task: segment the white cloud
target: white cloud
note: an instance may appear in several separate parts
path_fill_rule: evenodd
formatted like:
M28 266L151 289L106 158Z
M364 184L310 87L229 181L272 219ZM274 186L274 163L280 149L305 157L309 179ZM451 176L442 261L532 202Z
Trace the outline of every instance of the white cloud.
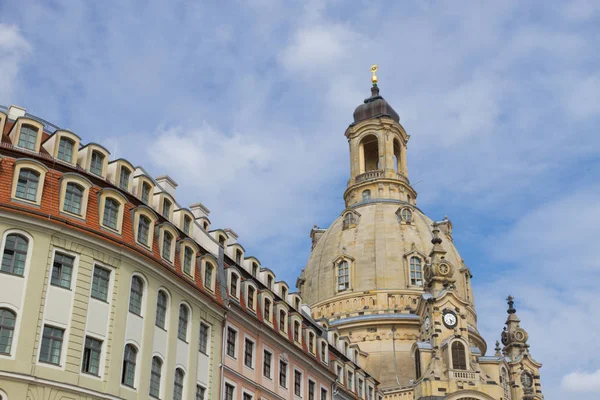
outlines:
M0 100L10 102L13 96L13 86L18 75L21 64L32 48L26 39L22 36L17 26L4 24L0 23L0 71L2 71L2 79L0 79Z
M600 368L596 371L591 373L585 372L572 372L564 376L561 384L563 389L570 392L596 393L600 395Z

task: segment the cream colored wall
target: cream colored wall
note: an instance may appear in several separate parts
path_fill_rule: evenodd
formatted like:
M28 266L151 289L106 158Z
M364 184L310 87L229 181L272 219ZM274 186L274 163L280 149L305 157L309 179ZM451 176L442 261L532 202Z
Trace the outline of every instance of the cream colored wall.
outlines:
M178 309L181 301L187 301L192 307L187 360L185 368L187 397L194 393L198 375L198 334L201 319L211 326L210 364L205 377L208 388L208 398L215 398L218 390L222 311L159 270L154 268L145 260L138 260L118 249L66 229L12 214L0 213L0 235L8 229L18 228L30 234L33 240L30 244L31 261L25 277L20 278L0 273L0 289L14 279L21 279L26 286L25 300L0 298L0 302L9 300L18 307L18 320L12 352L15 358L0 356L0 388L6 392L9 399L38 399L41 394L41 386L49 386L49 390L69 396L74 399L147 399L152 352L153 348L157 292L160 286L166 288L171 296L168 325L168 336L166 360L163 366L163 378L165 399L172 393L173 374L176 367ZM59 367L38 363L43 318L68 324L63 344L64 354ZM101 324L106 322L107 336L103 343L104 370L102 379L80 373L86 332L98 337ZM126 336L130 329L139 330L141 345L137 360L137 390L127 389L120 384L122 359ZM77 271L73 274L71 291L49 286L52 258L55 248L77 254ZM99 312L90 295L93 266L97 262L113 267L112 284L107 313ZM147 280L143 317L133 329L128 322L132 315L128 311L130 282L133 272L142 274ZM66 292L72 300L62 298Z

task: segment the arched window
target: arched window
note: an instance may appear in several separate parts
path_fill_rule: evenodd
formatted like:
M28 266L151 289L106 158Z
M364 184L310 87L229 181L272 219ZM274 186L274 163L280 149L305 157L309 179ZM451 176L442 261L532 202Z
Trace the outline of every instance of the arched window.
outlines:
M119 214L120 203L116 200L108 197L105 201L104 213L103 218L103 225L117 231L118 216Z
M411 285L416 286L423 286L423 279L422 266L421 259L417 257L413 256L410 260L410 277Z
M362 139L360 146L362 150L362 160L363 158L362 172L367 172L377 170L379 169L379 152L378 141L376 137L372 135L370 135Z
M371 192L370 190L366 190L362 192L362 199L363 201L367 201L371 199Z
M356 223L354 214L350 212L349 212L344 216L343 227L344 229L348 228Z
M151 375L150 384L149 395L155 398L159 398L160 394L160 388L162 369L162 363L161 359L155 356L152 359Z
M92 153L90 165L90 172L98 176L102 176L103 175L103 171L104 155L97 151L92 151Z
M29 150L35 151L37 141L38 129L30 125L23 125L20 130L19 140L18 142L18 146Z
M343 260L338 263L337 268L337 275L338 291L343 291L349 289L349 268L347 260Z
M263 318L267 321L271 321L271 300L269 299L265 299L264 302L264 313Z
M66 211L77 215L81 215L82 203L84 189L82 186L72 182L69 182L66 186L63 208Z
M511 400L511 395L510 382L507 370L503 367L501 370L500 380L501 386L503 390L504 399L502 400Z
M119 183L119 187L123 190L128 191L129 189L129 181L131 173L129 169L122 166L121 167L120 172Z
M180 340L187 341L187 335L189 315L189 310L187 306L181 303L179 313L178 333L178 337Z
M189 216L185 216L184 219L184 223L183 230L186 235L190 235L191 229L192 220L191 219Z
M205 268L204 285L207 289L212 290L213 269L214 268L211 263L206 263Z
M293 337L295 342L300 342L300 322L296 320L295 322L294 320Z
M170 215L171 207L172 206L170 201L169 200L165 198L163 201L163 206L162 215L166 218L168 219Z
M175 372L174 381L174 387L173 400L182 400L183 398L184 386L184 379L185 375L182 369L181 368L177 368Z
M394 168L397 173L400 172L401 164L401 149L399 141L395 138L393 142L394 163Z
M415 358L415 373L416 379L419 379L421 376L421 369L420 350L416 348L414 356Z
M162 257L167 260L171 261L171 249L173 238L173 237L169 232L165 231L164 231L163 236Z
M132 279L130 294L129 311L137 315L141 316L142 303L144 287L144 284L142 280L139 276L134 276Z
M137 237L138 242L142 244L147 245L149 244L149 239L150 219L144 215L140 215L139 217L138 226L138 239Z
M142 188L141 199L144 203L148 203L150 195L151 187L148 183L145 182L142 184Z
M255 296L256 289L252 286L248 286L247 303L247 307L252 310L255 310L254 302Z
M252 265L252 274L255 278L258 274L258 268L259 270L258 264L254 263Z
M236 250L235 257L236 264L241 265L242 263L242 252L240 250Z
M36 201L37 197L38 185L40 177L39 173L29 169L22 168L19 173L15 195L18 198L24 199L30 201Z
M285 332L286 330L285 328L286 324L286 320L287 316L285 310L281 309L279 313L279 330Z
M237 293L238 283L239 278L237 274L233 273L231 273L230 278L230 295L236 298L238 297Z
M400 214L402 222L411 223L412 221L412 216L413 218L412 212L409 208L406 208L402 209Z
M28 249L28 240L23 236L16 234L9 234L6 238L2 260L2 263L0 269L3 272L16 275L23 276Z
M193 254L193 250L189 247L185 247L184 254L184 262L183 269L185 274L191 275L191 271L192 263L194 255Z
M453 369L460 370L466 370L467 368L466 360L465 347L462 342L458 341L454 341L451 346L452 356L452 361Z
M5 354L10 355L11 351L12 343L12 339L14 335L14 331L16 318L16 314L12 311L8 309L4 308L0 308L0 354Z
M158 291L157 303L156 318L155 322L156 326L161 327L159 328L165 329L165 324L166 320L168 303L168 299L167 294L162 290Z
M122 371L122 378L121 383L125 385L133 388L135 384L135 374L137 354L137 349L132 344L127 344L125 347L123 362Z
M75 144L71 139L64 137L60 139L58 152L56 157L61 160L69 163L73 163L73 152Z

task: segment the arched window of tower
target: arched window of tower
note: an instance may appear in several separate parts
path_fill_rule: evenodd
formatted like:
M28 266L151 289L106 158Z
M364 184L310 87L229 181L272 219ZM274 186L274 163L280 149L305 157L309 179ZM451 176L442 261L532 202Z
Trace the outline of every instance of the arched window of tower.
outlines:
M399 142L398 139L394 139L393 142L394 165L394 168L397 173L400 173L401 163L401 147Z
M368 135L361 140L360 147L360 154L362 159L361 168L361 173L378 170L380 166L379 163L379 148L378 141L377 137L372 135Z
M467 368L466 360L465 347L460 341L453 342L451 347L452 357L452 365L453 369L458 370L466 370Z
M363 201L367 201L371 199L371 192L370 190L366 190L362 192L362 199Z

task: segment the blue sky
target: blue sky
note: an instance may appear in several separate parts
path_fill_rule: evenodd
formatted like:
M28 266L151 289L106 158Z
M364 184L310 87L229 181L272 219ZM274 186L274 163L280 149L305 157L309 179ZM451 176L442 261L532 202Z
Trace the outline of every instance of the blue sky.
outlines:
M509 292L516 296L518 313L529 332L532 355L544 364L542 386L548 399L600 394L600 352L597 286L600 281L600 265L595 249L600 236L599 172L600 76L599 65L600 3L592 0L565 2L508 1L472 2L313 1L281 2L265 0L248 2L162 1L20 1L0 0L0 104L24 106L32 113L78 133L85 141L101 142L117 157L124 157L155 175L167 173L178 182L178 199L183 206L199 201L211 209L212 226L234 228L246 250L293 285L311 249L308 235L314 223L325 228L343 209L342 195L348 176L348 152L344 132L355 108L369 93L369 65L378 62L381 93L400 114L401 122L412 137L409 144L409 176L419 194L418 204L431 218L451 217L457 247L473 272L479 324L491 348L499 336L506 316L504 299Z

